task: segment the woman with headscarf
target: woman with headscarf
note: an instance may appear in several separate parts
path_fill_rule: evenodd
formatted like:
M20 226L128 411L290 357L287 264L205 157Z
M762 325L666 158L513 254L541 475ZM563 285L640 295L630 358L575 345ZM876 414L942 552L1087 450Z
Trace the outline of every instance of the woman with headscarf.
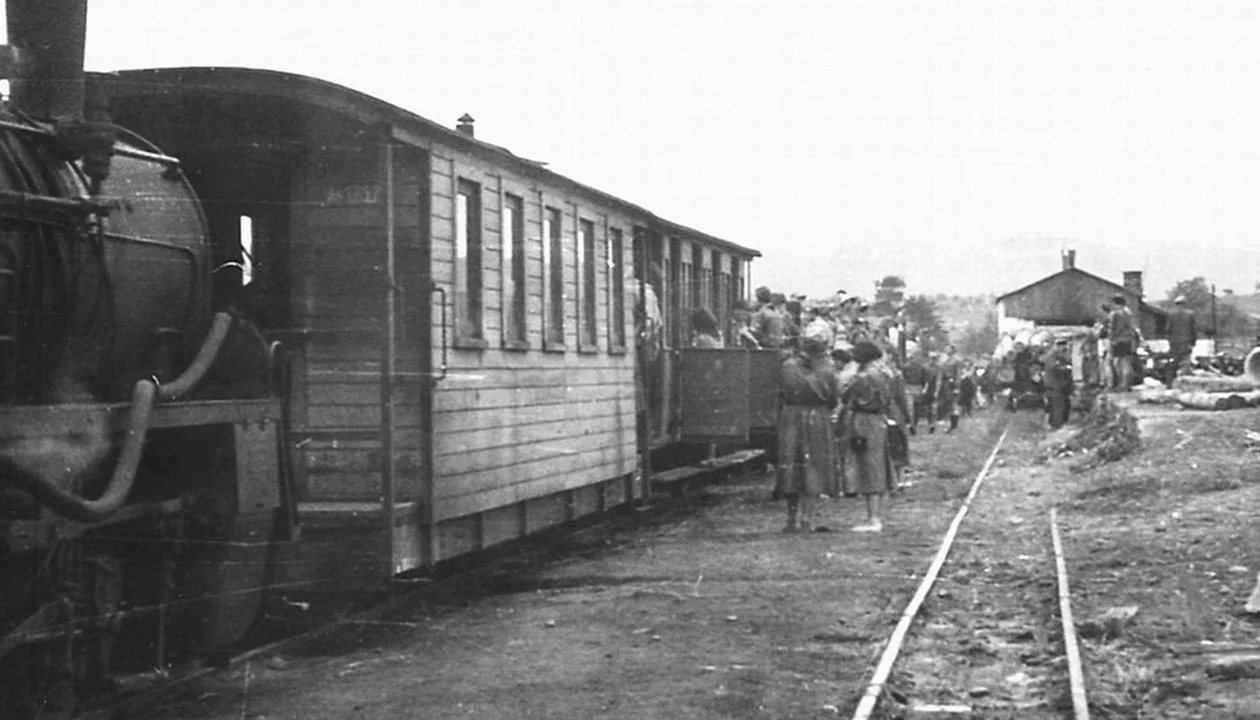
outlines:
M710 311L704 308L695 309L691 316L693 332L692 347L706 349L720 349L724 346L716 318Z
M852 528L858 532L882 532L882 513L887 494L894 489L894 471L888 450L887 419L893 400L882 376L875 363L882 357L882 352L875 344L864 341L855 345L852 355L858 366L857 373L845 389L842 397L843 413L842 423L843 477L845 494L859 494L865 497L868 518L866 523Z
M813 334L803 337L801 354L787 357L780 371L780 409L778 421L778 463L775 494L785 498L787 505L787 522L785 532L809 531L814 502L820 494L838 495L834 434L831 417L840 400L839 382L829 357L830 346L823 337Z
M753 316L752 311L747 301L741 299L736 302L731 314L731 329L730 333L731 341L735 346L746 349L760 349L761 345L752 331L751 325Z

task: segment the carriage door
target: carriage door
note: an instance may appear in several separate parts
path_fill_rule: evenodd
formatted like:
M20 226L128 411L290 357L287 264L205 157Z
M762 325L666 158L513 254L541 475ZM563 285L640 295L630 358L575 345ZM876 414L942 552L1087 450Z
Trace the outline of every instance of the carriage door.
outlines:
M751 353L743 350L725 349L688 349L678 350L678 365L680 396L681 439L686 442L708 443L729 442L746 442L749 438L750 418Z

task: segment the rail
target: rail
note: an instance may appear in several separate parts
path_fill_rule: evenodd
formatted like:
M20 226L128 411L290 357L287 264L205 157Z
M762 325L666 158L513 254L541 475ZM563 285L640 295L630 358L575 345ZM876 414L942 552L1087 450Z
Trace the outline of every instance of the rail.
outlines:
M854 714L854 720L867 720L874 711L911 625L937 578L948 556L959 528L973 501L989 472L1008 433L1009 428L1002 433L972 485L970 490L949 528L933 562L901 617L880 660L875 672L864 693Z
M1070 590L1060 535L1057 522L1057 510L1052 508L1050 512L1050 524L1055 558L1059 604L1064 637L1065 651L1067 658L1075 720L1089 720L1090 716L1084 682L1083 672L1070 601Z

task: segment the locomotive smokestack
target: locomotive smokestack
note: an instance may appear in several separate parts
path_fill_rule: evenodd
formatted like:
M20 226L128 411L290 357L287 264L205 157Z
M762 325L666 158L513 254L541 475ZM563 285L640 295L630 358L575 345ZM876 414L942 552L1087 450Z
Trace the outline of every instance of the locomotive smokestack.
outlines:
M87 6L87 0L6 0L8 43L18 49L22 62L19 76L11 79L11 99L15 107L33 116L45 119L82 118L84 110L84 60Z

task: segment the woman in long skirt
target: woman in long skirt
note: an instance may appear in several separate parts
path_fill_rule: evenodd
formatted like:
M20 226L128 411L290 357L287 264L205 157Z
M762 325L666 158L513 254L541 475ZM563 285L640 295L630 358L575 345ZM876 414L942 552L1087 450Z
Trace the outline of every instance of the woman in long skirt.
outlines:
M871 363L870 367L875 371L872 375L881 382L881 387L888 400L888 406L886 410L888 434L888 450L893 469L893 489L900 489L903 469L910 464L908 428L912 413L909 397L902 371L895 364L895 357L890 348L882 358Z
M839 401L839 384L828 354L828 343L822 338L807 336L802 341L803 356L792 356L783 363L780 376L780 409L778 421L778 463L775 492L787 502L787 522L785 532L808 531L812 529L810 522L815 500L820 494L837 495L839 488L836 470L835 444L831 416Z
M843 481L846 494L857 494L866 497L867 523L852 528L858 532L881 532L883 509L888 493L894 489L894 471L888 450L887 419L891 402L885 384L873 364L883 355L874 343L862 342L855 346L852 355L859 368L851 383L845 388L842 398L844 411L842 421Z

